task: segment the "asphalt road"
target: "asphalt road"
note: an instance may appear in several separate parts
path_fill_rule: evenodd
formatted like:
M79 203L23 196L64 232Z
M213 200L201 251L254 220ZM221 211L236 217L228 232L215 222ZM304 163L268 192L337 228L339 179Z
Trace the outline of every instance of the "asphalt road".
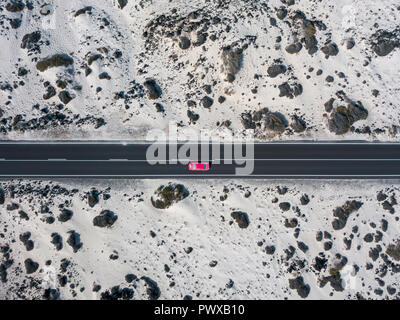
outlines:
M188 170L187 165L178 164L168 161L155 165L150 165L146 160L147 144L127 144L94 142L90 143L16 143L2 142L0 146L0 177L6 178L39 177L76 177L139 178L228 178L241 177L234 174L236 169L242 165L223 163L232 159L231 156L224 157L224 147L220 147L220 155L213 153L211 146L205 146L210 155L208 159L213 163L209 172L193 172ZM400 178L400 144L368 143L272 143L268 144L254 144L254 155L254 172L249 178ZM199 156L191 160L195 161L201 158L202 150L200 145L198 149ZM216 164L216 159L220 159L221 164ZM171 159L177 158L172 155Z

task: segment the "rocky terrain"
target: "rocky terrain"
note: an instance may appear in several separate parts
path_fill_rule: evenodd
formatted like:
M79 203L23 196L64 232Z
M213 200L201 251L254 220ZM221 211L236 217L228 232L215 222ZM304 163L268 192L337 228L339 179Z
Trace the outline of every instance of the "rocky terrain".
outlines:
M215 130L214 137L232 131L238 139L249 129L255 129L258 140L320 139L397 140L400 115L398 111L400 96L398 84L400 68L400 6L397 0L318 0L231 0L168 1L160 0L73 0L69 1L19 0L0 0L0 59L0 139L144 139L151 128L167 128L169 121L176 121L180 128L206 129Z
M170 181L147 180L45 181L14 180L0 182L0 299L266 299L400 299L400 222L398 216L398 198L400 187L387 181L366 181L361 185L356 181L265 181L261 180L235 181L198 180Z
M168 131L170 122L176 122L179 129L212 130L215 139L230 133L238 140L254 132L256 140L362 140L399 141L400 7L399 0L197 0L68 0L0 0L0 140L143 140L153 128ZM0 299L291 299L400 299L400 229L398 197L400 185L393 181L360 181L188 180L180 181L140 180L1 180L0 185Z

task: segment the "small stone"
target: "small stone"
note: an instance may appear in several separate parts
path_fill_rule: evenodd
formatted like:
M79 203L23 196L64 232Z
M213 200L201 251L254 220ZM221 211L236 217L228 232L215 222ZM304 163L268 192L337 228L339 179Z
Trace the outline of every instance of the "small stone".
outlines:
M288 202L283 202L279 204L279 208L283 211L285 212L286 211L290 210L291 206L292 205Z
M265 250L266 254L271 255L273 255L274 254L276 249L275 250L275 246L271 245L272 246L266 246Z
M208 109L209 108L213 105L214 102L213 99L207 96L206 96L202 98L201 103L203 106L203 107Z
M182 50L186 50L190 47L191 43L190 39L186 37L181 37L179 40L179 46Z
M216 266L218 262L215 260L214 260L210 262L209 265L209 266L213 268L214 267Z

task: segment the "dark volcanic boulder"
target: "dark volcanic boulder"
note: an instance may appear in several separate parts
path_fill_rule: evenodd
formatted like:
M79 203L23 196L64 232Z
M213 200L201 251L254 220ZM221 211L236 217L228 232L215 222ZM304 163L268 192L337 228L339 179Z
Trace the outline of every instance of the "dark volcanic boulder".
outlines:
M343 106L339 106L332 112L330 117L328 120L328 127L330 131L338 135L345 134L355 122L361 120L365 120L368 116L368 111L363 107L361 103L356 103L350 102L347 107Z
M142 276L141 279L145 281L147 289L146 288L147 295L148 293L149 300L158 300L160 296L161 293L157 283L153 280L146 276Z
M242 113L241 118L241 122L245 130L251 129L255 129L256 128L256 124L253 120L251 113Z
M118 218L112 211L108 210L103 210L100 214L93 219L93 225L99 227L103 228L106 227L110 227L115 223Z
M156 111L160 113L165 112L165 109L162 104L158 103L155 103L155 105Z
M25 76L27 75L29 71L23 67L19 67L21 68L18 68L18 76L21 77Z
M9 211L13 211L18 209L19 207L19 205L18 204L13 202L13 203L7 205L6 209Z
M24 49L31 49L35 43L39 42L39 41L41 38L41 33L40 31L36 31L29 34L25 34L22 40L21 48Z
M67 240L67 244L69 244L72 248L74 253L75 253L80 249L81 249L83 245L80 240L80 236L77 232L73 231L71 231L67 232L71 235L69 237Z
M360 120L364 120L367 119L368 115L368 111L363 107L361 103L350 103L347 108L348 112L350 118L353 123Z
M145 81L144 85L147 90L148 99L153 100L160 98L162 93L161 89L153 79L147 79L149 80Z
M305 194L301 196L300 201L302 205L307 205L310 201L309 196L306 194Z
M285 219L285 220L284 224L286 228L296 228L298 225L298 220L296 218L292 218L289 220L290 219Z
M282 202L279 204L279 208L283 211L287 211L290 210L291 206L292 205L288 202Z
M91 208L93 208L98 202L99 204L99 192L97 190L93 189L87 195L88 199L88 203Z
M51 235L52 239L51 242L55 247L57 251L59 251L63 248L62 237L57 233L52 233Z
M74 61L71 57L66 54L55 54L55 55L45 58L36 63L36 67L39 71L43 72L51 68L64 66L65 67L72 65Z
M97 118L95 124L95 129L98 129L105 125L106 125L106 123L104 119L105 118Z
M122 9L128 4L128 0L118 0L118 4L120 8L121 9Z
M65 90L64 90L60 92L58 96L59 96L60 101L66 105L72 100L73 100L73 98L69 92Z
M85 6L87 7L84 7L76 11L76 14L75 12L74 17L78 17L79 16L87 13L91 13L93 8L94 7L89 6Z
M303 23L304 37L304 41L305 47L310 55L312 55L318 51L318 41L315 36L316 33L316 29L313 22L306 20Z
M285 19L288 13L288 11L284 6L280 6L282 7L278 8L276 13L278 18L278 19L282 20Z
M34 249L34 242L31 240L26 240L28 241L24 242L25 247L27 251L30 251Z
M334 230L340 230L344 228L351 213L355 212L356 211L360 209L363 204L364 203L357 201L353 200L351 201L347 201L342 207L338 207L334 209L333 214L335 218L332 223L332 226Z
M43 299L45 300L54 301L59 299L60 295L60 293L58 289L48 288L44 291L43 295Z
M241 122L245 129L254 129L261 128L261 129L275 133L282 133L286 128L288 124L285 118L282 114L278 113L270 112L267 108L263 108L255 112L250 113L250 112L246 113L242 113L241 118Z
M183 50L185 50L189 48L191 44L191 43L190 39L186 37L181 37L179 40L179 47Z
M58 218L58 221L62 222L66 222L72 218L73 214L73 212L71 210L67 209L63 209L61 213Z
M189 196L189 191L181 184L171 184L166 186L162 185L156 190L154 196L151 197L151 201L153 206L158 209L166 209L173 205L173 204L183 200L184 199Z
M202 98L201 103L203 107L208 109L212 106L214 102L213 99L207 96L206 96Z
M286 66L285 66L281 64L277 64L270 66L267 70L267 72L269 77L274 78L281 74L285 73L286 71Z
M266 254L270 255L274 254L276 250L275 246L271 245L267 246L266 246L265 250Z
M335 100L336 99L332 98L324 104L325 110L327 112L331 112L333 109L333 105Z
M387 247L386 254L388 255L396 261L400 261L400 241L396 241L398 242L396 244L392 244Z
M111 76L106 72L103 72L99 74L99 79L104 80L111 80Z
M297 133L301 133L305 131L307 127L307 126L304 120L303 120L296 115L295 115L293 116L292 117L292 121L290 125L290 126L293 130L293 131Z
M385 56L391 53L396 47L396 46L395 42L388 40L382 40L373 46L373 51L379 56Z
M400 29L396 27L396 29L391 31L385 30L378 30L372 37L372 49L377 55L381 57L385 56L389 54L396 48L400 48Z
M190 110L187 110L187 115L190 120L191 123L194 123L198 121L200 117L199 114L197 114Z
M279 97L286 97L292 99L302 94L303 92L303 86L299 83L294 83L290 85L289 83L285 82L278 86L279 92L280 90Z
M33 261L33 260L29 258L25 260L24 263L26 271L27 274L31 274L37 271L38 267L39 269L39 265L38 263Z
M231 217L235 220L240 228L247 228L249 225L249 219L247 213L239 211L236 211L231 213Z
M329 58L331 56L336 56L339 52L338 45L337 47L336 43L330 43L325 46L321 48L321 50L325 55L326 58Z
M297 244L299 249L305 253L309 250L309 248L304 242L298 241Z
M5 193L3 189L0 189L0 205L3 205L5 202Z
M289 54L295 54L301 51L302 47L303 47L301 43L299 42L296 43L288 45L285 49Z
M100 54L93 54L89 56L88 61L88 65L90 66L96 61L100 59L102 59L102 55Z
M30 232L26 232L22 234L21 233L19 237L20 241L24 244L27 251L30 251L34 249L34 243L31 239L30 241L31 234Z
M48 85L46 88L46 92L43 96L44 101L45 100L48 100L55 96L56 94L56 90L52 85Z
M138 279L136 275L134 274L127 274L125 277L125 281L129 283L132 283L133 281Z
M113 286L111 289L101 293L100 301L101 300L129 300L133 299L134 293L133 289L129 288L125 288L121 289L120 286ZM96 288L97 291L101 289L102 288Z
M16 18L17 19L12 19L9 21L11 26L13 29L17 29L21 26L22 22L20 19Z
M22 11L25 7L25 4L20 0L11 0L7 3L6 8L6 10L10 12L18 12Z
M310 289L309 285L305 285L303 277L300 276L294 279L289 279L289 285L290 289L295 290L297 290L297 292L301 298L305 298L309 295Z
M349 50L351 50L356 44L354 39L352 38L348 39L345 42L346 48Z
M265 121L265 125L266 129L267 129L274 132L281 132L285 131L287 124L282 114L270 112L266 114Z
M351 125L351 121L347 115L347 109L344 107L338 107L331 115L331 116L328 121L328 125L329 131L333 132L337 135L346 134L349 130Z

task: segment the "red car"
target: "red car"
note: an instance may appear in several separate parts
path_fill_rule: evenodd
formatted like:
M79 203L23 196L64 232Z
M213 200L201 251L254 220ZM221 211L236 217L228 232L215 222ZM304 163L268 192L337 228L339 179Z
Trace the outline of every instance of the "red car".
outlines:
M208 171L210 168L210 164L208 163L189 163L189 170L192 171Z

